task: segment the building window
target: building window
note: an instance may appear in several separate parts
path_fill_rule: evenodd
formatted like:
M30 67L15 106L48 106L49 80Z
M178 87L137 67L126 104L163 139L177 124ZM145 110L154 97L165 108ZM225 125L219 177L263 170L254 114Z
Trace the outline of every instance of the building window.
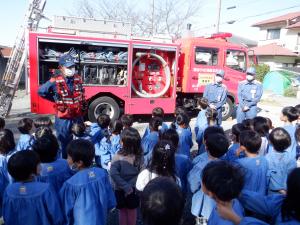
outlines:
M217 65L218 61L218 49L214 48L208 48L200 47L196 47L195 54L195 63L198 64L204 65L211 66Z
M268 29L267 32L267 40L280 39L280 29Z

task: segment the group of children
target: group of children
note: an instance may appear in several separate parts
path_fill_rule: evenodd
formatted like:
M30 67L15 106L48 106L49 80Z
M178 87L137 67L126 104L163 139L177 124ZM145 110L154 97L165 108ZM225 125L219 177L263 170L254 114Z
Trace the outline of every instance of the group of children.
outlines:
M281 118L285 125L273 129L271 120L259 116L233 125L229 139L221 126L217 125L217 111L209 107L207 99L203 98L198 101L200 109L194 129L198 148L192 151L193 141L189 116L182 107L176 108L173 122L169 125L164 122L164 112L162 108L154 108L152 116L143 136L133 126L133 118L129 115L123 115L119 120L111 121L108 115L100 114L96 123L86 122L74 123L71 130L74 139L67 144L67 159L63 159L59 144L52 128L52 123L49 117L40 117L34 121L26 117L19 121L18 126L21 135L16 145L13 133L5 127L5 120L0 117L0 200L3 204L1 212L5 224L65 224L106 225L110 210L118 208L120 225L135 225L140 215L145 225L160 225L199 224L300 224L299 192L300 184L300 170L296 169L300 151L300 105L283 108ZM189 222L182 220L183 209L187 204L191 198L190 212L196 220Z

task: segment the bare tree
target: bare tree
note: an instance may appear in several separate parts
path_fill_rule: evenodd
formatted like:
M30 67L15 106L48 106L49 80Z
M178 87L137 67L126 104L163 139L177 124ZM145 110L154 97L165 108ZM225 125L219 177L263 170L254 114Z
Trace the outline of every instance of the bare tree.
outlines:
M188 0L150 0L107 0L80 0L72 12L69 12L70 15L99 19L108 19L132 23L132 29L133 35L139 35L148 36L160 34L166 34L176 38L181 36L182 32L185 30L185 26L191 19L195 18L200 10L202 1Z

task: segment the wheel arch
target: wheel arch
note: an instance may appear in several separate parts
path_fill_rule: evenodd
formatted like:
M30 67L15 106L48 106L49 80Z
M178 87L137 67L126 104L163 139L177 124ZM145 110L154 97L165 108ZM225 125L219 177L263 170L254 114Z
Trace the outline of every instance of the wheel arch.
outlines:
M104 96L110 97L116 101L119 106L122 112L122 110L124 110L125 105L125 101L117 96L109 92L99 92L99 93L95 95L88 99L88 105L89 105L96 99L100 97L106 97Z

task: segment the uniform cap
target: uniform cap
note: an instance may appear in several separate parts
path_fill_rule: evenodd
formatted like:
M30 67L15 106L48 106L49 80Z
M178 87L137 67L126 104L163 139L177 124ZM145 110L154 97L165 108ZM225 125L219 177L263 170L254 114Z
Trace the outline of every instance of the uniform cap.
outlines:
M59 65L62 66L66 67L70 67L75 65L75 60L72 56L68 54L65 54L61 56L59 60Z
M219 70L216 72L216 76L218 76L224 78L225 72L223 70Z
M249 67L246 72L247 75L254 75L252 76L256 75L256 69L253 67Z

